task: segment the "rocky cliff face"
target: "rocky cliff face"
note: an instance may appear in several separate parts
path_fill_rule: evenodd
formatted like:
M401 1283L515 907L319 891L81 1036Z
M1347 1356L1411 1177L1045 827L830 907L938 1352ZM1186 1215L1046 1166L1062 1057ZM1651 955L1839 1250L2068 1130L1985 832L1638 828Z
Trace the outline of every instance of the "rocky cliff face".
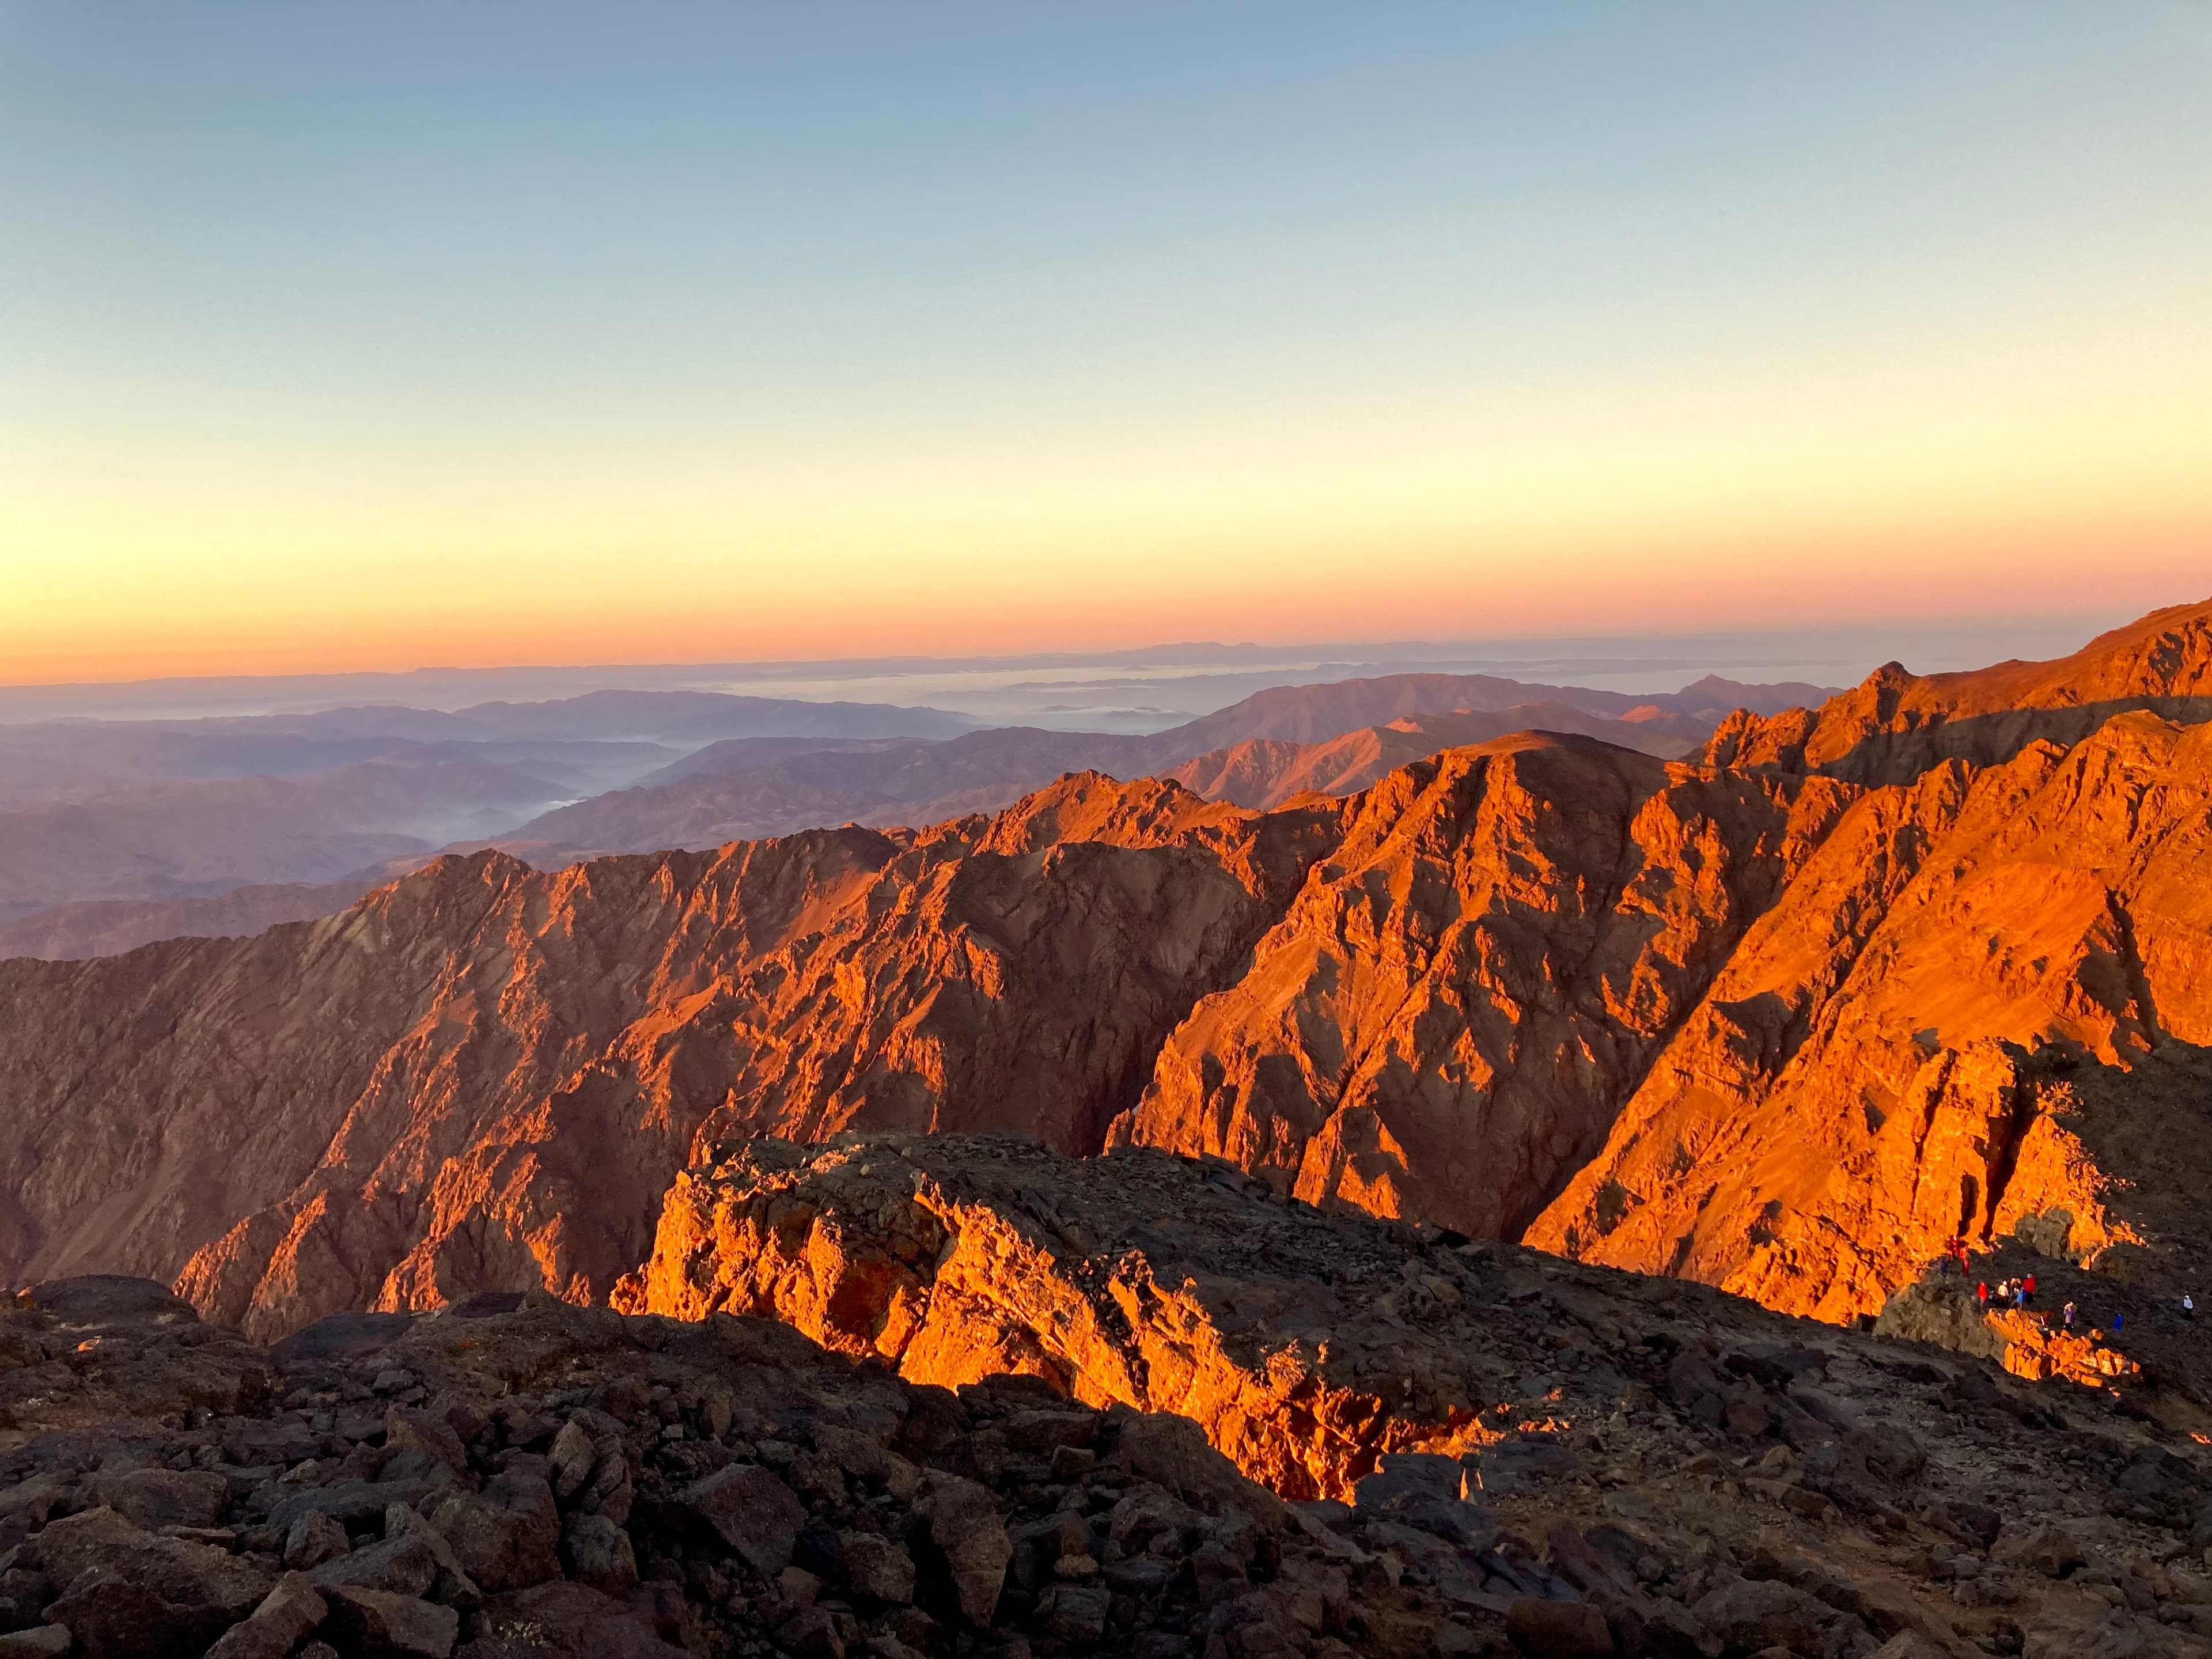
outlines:
M2098 638L2073 656L2045 663L2009 662L1978 671L1917 677L1894 662L1878 670L1858 687L1818 706L1763 715L1741 708L1724 720L1705 750L1711 764L1814 770L1869 784L1907 784L1946 760L1962 760L1978 766L2002 763L2033 743L2078 744L2116 714L2144 710L2185 725L2212 719L2212 604L2170 607Z
M1346 1497L1386 1452L1462 1453L1497 1440L1510 1423L1487 1417L1491 1395L1512 1392L1506 1375L1463 1375L1447 1336L1400 1316L1402 1304L1451 1308L1463 1328L1496 1289L1475 1284L1469 1263L1439 1249L1428 1261L1387 1228L1291 1208L1236 1171L1140 1150L1077 1165L1033 1143L1008 1138L866 1136L815 1149L758 1139L681 1176L664 1209L653 1258L616 1290L617 1308L697 1320L718 1313L769 1315L841 1352L888 1359L908 1381L958 1386L1001 1374L1034 1376L1085 1403L1176 1412L1197 1421L1246 1474L1291 1498Z
M1726 1294L1376 1218L1321 1214L1227 1166L1137 1152L1078 1162L1012 1140L863 1136L812 1149L759 1141L688 1173L665 1212L653 1257L617 1295L620 1306L728 1325L727 1314L770 1314L836 1350L980 1397L985 1375L1030 1377L1090 1406L1179 1412L1254 1480L1293 1500L1299 1527L1341 1528L1466 1616L1425 1651L1473 1651L1491 1613L1505 1613L1507 1653L1649 1655L2075 1653L2197 1651L2205 1619L2128 1589L2112 1608L2102 1604L2103 1561L2163 1556L2172 1595L2197 1595L2197 1539L2212 1543L2198 1443L2155 1423L2128 1360L2086 1336L1972 1342L1922 1328L1899 1342L1774 1315ZM1478 1551L1487 1523L1547 1541L1550 1571L1571 1577L1606 1626L1571 1631L1566 1607L1513 1613ZM2081 1354L2088 1380L2130 1385L2125 1415L2101 1392L2054 1401L2022 1383L2027 1347ZM1666 1564L1720 1545L1731 1564L1704 1580ZM1596 1558L1633 1551L1635 1589L1611 1578ZM1372 1626L1358 1651L1394 1651Z
M1020 1130L1073 1150L1097 1146L1109 1113L1138 1089L1162 1038L1198 997L1226 981L1335 833L1333 809L1252 819L1160 784L1118 785L1078 778L1007 814L909 837L852 830L538 874L497 854L441 862L337 917L240 941L180 940L95 962L0 966L10 1018L0 1038L0 1270L18 1279L87 1264L173 1276L210 1313L268 1334L337 1307L429 1305L525 1276L592 1298L647 1254L661 1197L700 1132L817 1135L854 1126Z
M1198 1005L1167 1042L1142 1101L1114 1124L1110 1142L1218 1155L1264 1175L1304 1200L1429 1219L1479 1236L1513 1236L1601 1144L1615 1113L1743 935L1830 830L1850 792L1827 781L1692 771L1588 741L1528 737L1458 750L1401 769L1357 800L1343 840L1255 951L1249 972Z
M1606 1146L1528 1231L1529 1242L1617 1265L1688 1274L1784 1306L1836 1319L1876 1310L1956 1233L1984 1248L2039 1218L2065 1212L2075 1255L2136 1235L2110 1213L2115 1182L2144 1177L2147 1148L2085 1146L2129 1113L2161 1114L2174 1129L2197 1114L2163 1102L2154 1058L2207 1042L2212 1014L2212 730L2130 713L2069 750L2039 741L2000 767L1946 761L1915 782L1863 797L1755 927L1614 1121ZM2101 1069L2128 1082L2093 1091L2089 1107L2079 1085ZM2169 1245L2189 1237L2160 1224Z

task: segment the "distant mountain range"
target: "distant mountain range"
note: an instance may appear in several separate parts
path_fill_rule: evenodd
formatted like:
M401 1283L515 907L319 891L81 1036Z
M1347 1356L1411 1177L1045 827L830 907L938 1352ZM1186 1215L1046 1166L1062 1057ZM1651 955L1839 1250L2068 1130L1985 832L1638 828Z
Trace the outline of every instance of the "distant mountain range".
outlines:
M167 907L248 885L351 884L371 866L507 830L550 807L629 785L701 746L726 738L831 744L850 738L943 738L972 729L972 721L936 709L705 694L608 690L542 704L485 703L452 712L376 705L296 714L154 721L62 720L0 728L0 925L84 901L152 901L138 938L188 915ZM28 934L0 932L0 950L20 949L29 939L69 951L125 937L131 928L112 908L89 933L77 933L69 918L49 916ZM256 913L250 905L228 912L242 921Z
M1257 776L1332 778L1337 789L1358 788L1393 766L1458 743L1530 728L1582 733L1670 758L1692 751L1735 708L1770 714L1826 695L1810 684L1753 686L1709 678L1676 693L1639 696L1572 687L1535 686L1489 676L1410 674L1265 690L1221 711L1148 737L1001 727L938 743L866 744L772 754L749 742L711 745L639 786L553 811L489 843L543 865L606 852L708 847L827 823L913 824L1000 808L1065 773L1092 769L1119 777L1170 775L1203 794L1250 804L1285 796ZM1357 733L1364 759L1309 753Z
M918 823L997 809L1065 772L1091 769L1127 777L1167 771L1250 739L1309 745L1425 708L1492 710L1485 733L1536 726L1594 735L1665 756L1686 752L1735 707L1770 714L1819 692L1811 686L1748 687L1715 678L1657 696L1527 685L1498 677L1412 674L1267 690L1211 715L1153 736L993 727L941 710L696 692L605 690L542 703L488 702L448 711L364 704L306 713L157 721L64 721L0 728L0 840L15 856L0 862L0 954L86 957L181 933L236 933L343 907L380 878L446 848L495 845L549 867L603 852L709 846L825 824ZM1281 750L1264 762L1307 787L1350 788L1474 730L1464 723L1371 736L1364 763L1345 753L1309 763ZM1204 793L1253 800L1255 754L1221 761Z

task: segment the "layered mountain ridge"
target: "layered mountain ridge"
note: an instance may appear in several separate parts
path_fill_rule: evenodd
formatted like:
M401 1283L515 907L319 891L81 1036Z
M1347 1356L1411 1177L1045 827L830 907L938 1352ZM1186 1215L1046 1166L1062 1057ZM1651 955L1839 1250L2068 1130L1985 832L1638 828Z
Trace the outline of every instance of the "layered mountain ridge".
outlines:
M441 860L335 916L240 940L178 940L87 963L0 963L0 1272L19 1279L98 1267L172 1278L204 1311L267 1337L339 1307L426 1307L527 1279L595 1302L647 1257L671 1184L722 1140L763 1133L806 1142L854 1130L1017 1132L1069 1154L1140 1146L1224 1159L1304 1203L1408 1218L1647 1272L1691 1276L1833 1322L1875 1313L1961 1231L1982 1246L2031 1236L2060 1259L2134 1258L2147 1273L2194 1271L2183 1167L2151 1167L2134 1118L2171 1112L2212 1029L2211 728L2195 723L2212 665L2212 605L2159 613L2063 662L1920 680L1887 669L1815 712L1732 717L1698 761L1669 761L1572 733L1501 736L1412 761L1350 794L1291 793L1267 811L1206 800L1171 781L1072 775L1005 811L911 831L848 828L538 872L495 852Z
M1310 787L1343 793L1440 749L1533 727L1592 735L1669 757L1695 750L1735 702L1774 713L1811 688L1708 680L1654 697L1465 675L1418 673L1276 688L1152 736L1011 726L983 729L942 710L686 692L598 692L544 703L489 703L456 711L357 706L301 714L144 721L71 720L0 728L0 844L18 855L0 864L0 957L88 957L176 935L242 936L278 921L333 914L368 888L437 854L495 846L545 868L609 853L696 849L853 822L892 828L1000 810L1073 769L1173 775L1204 793L1249 805L1273 805ZM275 888L228 905L210 902L246 888Z

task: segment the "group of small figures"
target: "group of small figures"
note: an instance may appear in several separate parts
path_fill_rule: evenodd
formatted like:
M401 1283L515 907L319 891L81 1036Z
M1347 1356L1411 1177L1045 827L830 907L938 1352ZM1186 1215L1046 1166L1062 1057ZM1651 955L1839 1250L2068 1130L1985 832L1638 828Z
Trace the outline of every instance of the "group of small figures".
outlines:
M1976 1301L1985 1312L1992 1304L2029 1313L2036 1289L2036 1276L2029 1274L2018 1279L2004 1279L1993 1287L1984 1280L1976 1283ZM1969 1271L1967 1243L1962 1237L1948 1239L1939 1261L1939 1272L1964 1277ZM2075 1332L2078 1316L2076 1304L2069 1299L2059 1311L2058 1328L2067 1334ZM2195 1314L2193 1294L2184 1292L2179 1302L2182 1317L2193 1320ZM2033 1311L2037 1323L2047 1332L2053 1327L2050 1310L2038 1309ZM2116 1338L2124 1328L2125 1314L2116 1310L2110 1322L2109 1334ZM2102 1342L2108 1334L2105 1328L2092 1328L2087 1333L2091 1342Z

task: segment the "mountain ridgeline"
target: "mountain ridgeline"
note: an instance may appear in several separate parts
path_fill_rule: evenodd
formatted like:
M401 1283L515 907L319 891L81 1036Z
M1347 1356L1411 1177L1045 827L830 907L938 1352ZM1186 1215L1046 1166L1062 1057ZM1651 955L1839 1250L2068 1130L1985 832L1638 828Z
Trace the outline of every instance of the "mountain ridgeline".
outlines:
M1255 744L1313 747L1306 732L1250 730L1182 780L1073 772L1006 807L915 829L846 827L537 870L496 848L438 860L337 915L240 939L167 940L115 957L0 965L0 1271L15 1280L100 1270L171 1279L205 1314L267 1339L339 1308L424 1308L526 1282L597 1303L647 1261L671 1187L716 1146L763 1133L807 1143L851 1131L1011 1133L1076 1156L1140 1146L1221 1159L1306 1204L1419 1220L1616 1267L1692 1278L1833 1322L1878 1312L1952 1237L2037 1237L2075 1260L2133 1251L2148 1273L2191 1270L2212 977L2212 605L2160 612L2062 661L1920 678L1892 665L1816 709L1729 715L1701 751L1668 759L1583 731L1504 732L1387 707L1357 753L1271 755ZM1592 717L1623 727L1669 717L1627 708ZM1437 749L1399 761L1389 732ZM824 766L885 749L815 750Z

